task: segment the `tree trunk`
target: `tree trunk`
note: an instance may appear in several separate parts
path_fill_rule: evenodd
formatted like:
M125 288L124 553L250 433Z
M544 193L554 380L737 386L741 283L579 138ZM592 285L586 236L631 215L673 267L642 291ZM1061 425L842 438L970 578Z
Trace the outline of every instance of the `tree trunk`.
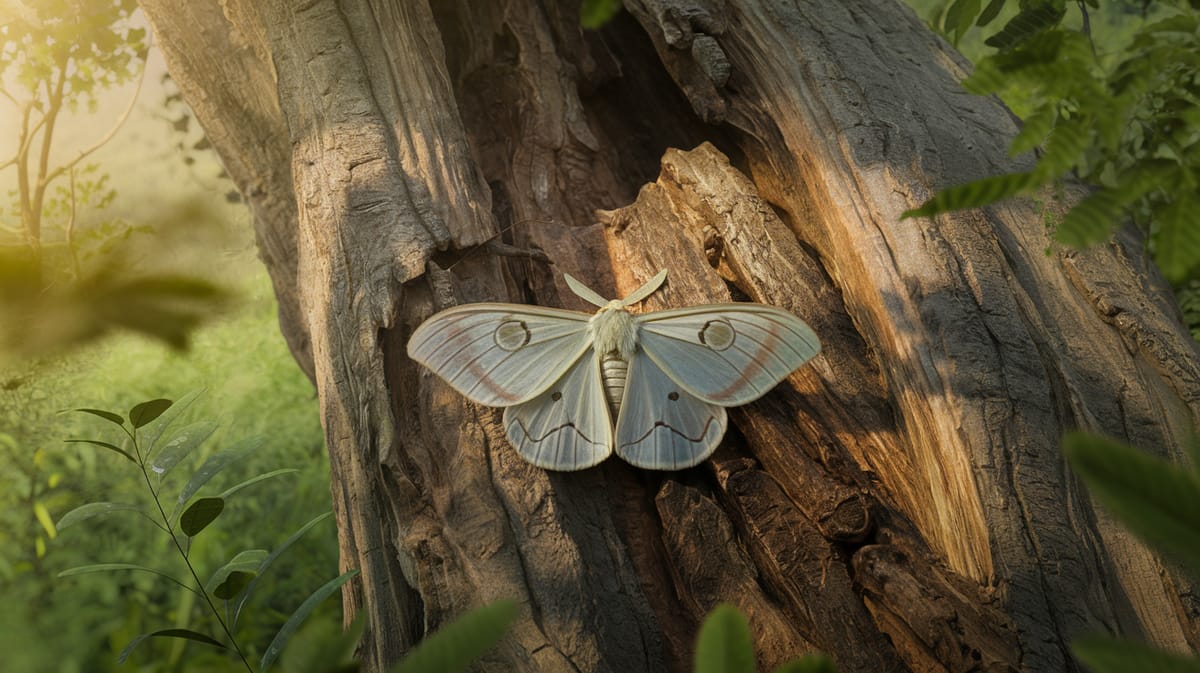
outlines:
M1115 632L1181 651L1200 645L1200 606L1194 588L1095 507L1060 457L1058 438L1069 427L1099 431L1174 457L1200 411L1200 360L1168 293L1133 235L1078 253L1053 244L1045 225L1062 207L1051 195L928 220L897 220L940 187L1029 164L1005 157L1016 124L1001 104L962 92L963 60L901 5L885 0L803 3L697 0L626 0L627 10L599 32L583 31L571 3L425 1L142 0L174 76L253 209L263 256L279 293L282 329L318 391L330 455L343 565L363 570L344 604L371 617L362 652L368 670L381 670L421 637L472 606L514 596L525 608L507 640L476 666L486 671L686 671L698 622L717 602L731 601L749 614L764 669L812 649L831 653L842 671L1075 671L1067 643L1086 632ZM747 298L791 309L812 325L824 344L823 354L759 401L731 411L731 430L711 461L679 473L643 473L615 459L580 473L548 473L524 463L504 440L499 411L471 405L404 355L407 336L431 312L456 302L502 300L586 309L560 282L567 271L610 296L622 296L663 267L669 284L647 302L650 309ZM496 241L545 252L554 265L506 255Z

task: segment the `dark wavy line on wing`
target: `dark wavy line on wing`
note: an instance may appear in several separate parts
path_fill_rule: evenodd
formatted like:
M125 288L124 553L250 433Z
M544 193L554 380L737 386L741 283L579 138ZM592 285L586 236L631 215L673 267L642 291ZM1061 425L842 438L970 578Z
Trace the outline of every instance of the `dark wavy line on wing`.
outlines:
M595 441L579 430L573 422L568 422L552 428L540 437L534 437L521 419L517 418L517 423L526 438L535 443L541 443L548 437L566 428L574 430L576 434L583 438L587 443L597 446L602 446L602 444Z
M663 427L693 443L699 443L706 435L711 424L716 421L715 416L710 415L700 433L698 437L692 437L670 425L662 421L656 421L654 425L645 433L632 442L626 443L621 445L622 448L639 444L645 440L659 427Z

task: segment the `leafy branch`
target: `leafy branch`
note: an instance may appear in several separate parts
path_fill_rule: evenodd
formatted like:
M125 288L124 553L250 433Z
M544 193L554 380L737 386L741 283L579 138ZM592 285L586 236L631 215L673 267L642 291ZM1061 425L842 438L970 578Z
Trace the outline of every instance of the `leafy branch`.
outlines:
M70 511L59 520L54 529L61 530L92 518L120 512L135 512L167 534L188 572L189 582L164 571L133 563L101 563L68 569L57 575L61 578L96 572L131 571L153 573L183 588L200 598L223 634L223 639L188 628L171 628L140 634L124 647L117 660L123 663L136 647L150 638L161 637L189 640L232 652L247 672L266 671L293 634L316 607L358 572L351 570L331 580L310 595L281 628L256 670L233 632L236 621L259 576L304 533L329 516L328 512L310 521L274 551L254 550L241 551L204 581L190 554L192 541L221 515L229 498L246 487L295 470L279 470L244 481L215 496L196 497L204 485L225 468L260 448L262 438L248 438L213 454L196 469L179 493L174 510L168 513L162 497L165 477L213 434L217 426L212 421L201 421L182 427L168 437L165 431L198 396L195 392L177 404L163 398L134 405L125 416L110 410L82 408L73 411L90 414L118 427L124 436L122 445L98 439L79 439L66 441L98 447L118 456L137 467L154 506L150 512L138 505L108 502L89 502ZM217 604L224 601L224 612Z
M1021 0L1016 14L984 42L997 52L978 61L975 72L962 84L974 94L1008 97L1017 92L1029 100L1022 128L1009 147L1011 156L1037 151L1034 167L1025 172L990 177L946 189L902 217L928 217L959 209L983 206L1065 180L1079 179L1093 187L1090 194L1070 210L1055 230L1057 241L1079 247L1107 239L1118 224L1131 219L1146 231L1152 253L1165 276L1177 286L1200 272L1200 229L1192 223L1200 201L1200 3L1181 0L1147 2L1155 17L1137 29L1123 51L1101 55L1091 33L1090 9L1100 9L1099 0L1082 0L1073 4L1078 13L1079 29L1066 28L1066 20L1073 17L1065 0ZM1007 4L1004 0L993 0L982 8L980 0L954 0L942 17L941 30L956 43L969 29L995 22Z

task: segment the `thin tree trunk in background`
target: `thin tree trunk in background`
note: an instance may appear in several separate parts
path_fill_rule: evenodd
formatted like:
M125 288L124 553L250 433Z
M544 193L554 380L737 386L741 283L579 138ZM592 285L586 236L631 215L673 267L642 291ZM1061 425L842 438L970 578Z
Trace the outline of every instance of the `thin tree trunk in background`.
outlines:
M476 667L496 671L685 671L698 622L717 602L732 601L749 614L764 669L811 649L829 652L843 671L1077 671L1066 646L1085 632L1112 631L1181 651L1200 644L1200 608L1193 588L1097 509L1066 468L1057 445L1063 430L1082 426L1173 456L1196 419L1200 377L1196 347L1179 323L1169 294L1132 236L1081 253L1057 248L1044 223L1062 208L1051 199L1023 199L930 221L897 219L940 187L1025 165L1005 158L1015 123L998 103L961 92L962 60L902 6L885 0L814 3L636 1L599 33L580 29L577 7L555 2L283 2L142 0L174 76L250 205L292 352L317 385L331 460L343 566L363 570L344 603L371 618L362 654L370 670L382 670L424 634L469 608L502 596L525 606L509 638ZM455 302L501 300L587 309L560 284L564 270L613 297L629 291L662 267L671 275L648 309L749 297L797 312L821 335L823 354L762 400L731 412L733 428L711 462L680 473L643 473L614 459L581 473L547 473L523 462L505 441L498 411L472 405L405 357L406 336L431 312ZM555 265L494 254L493 238L544 252Z

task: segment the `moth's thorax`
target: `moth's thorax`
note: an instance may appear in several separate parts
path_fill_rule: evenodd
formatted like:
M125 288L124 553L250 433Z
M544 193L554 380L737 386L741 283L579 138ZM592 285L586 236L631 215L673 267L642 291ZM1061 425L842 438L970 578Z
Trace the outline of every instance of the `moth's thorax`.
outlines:
M602 357L614 352L623 360L627 361L633 356L637 346L637 331L635 319L619 300L613 300L598 311L589 321L589 327L595 352Z

